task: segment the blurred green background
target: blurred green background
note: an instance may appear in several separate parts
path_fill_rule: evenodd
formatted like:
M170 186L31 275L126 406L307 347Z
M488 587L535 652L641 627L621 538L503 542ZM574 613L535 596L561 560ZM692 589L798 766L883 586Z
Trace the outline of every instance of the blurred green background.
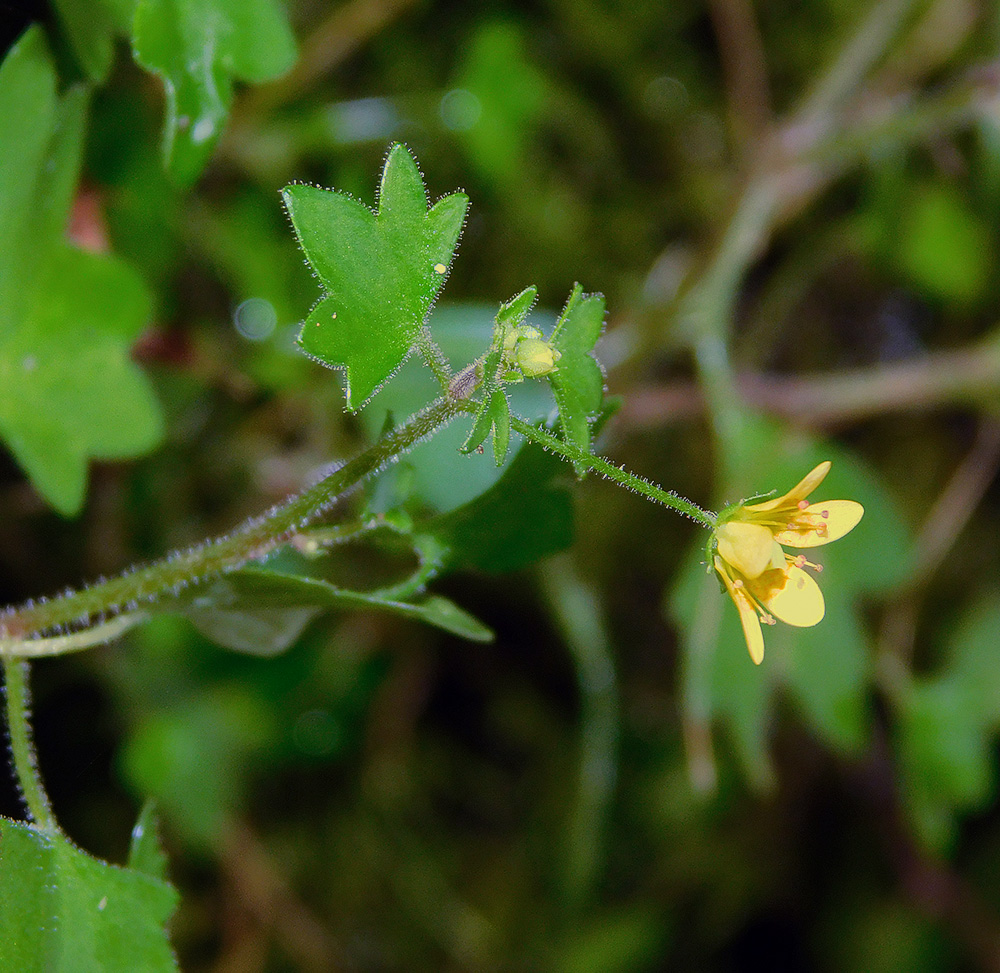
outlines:
M106 52L82 39L77 3L0 4L6 44L34 18L43 24L63 85L88 79L94 91L70 234L129 263L152 293L152 315L131 353L153 385L165 420L161 444L136 461L92 464L80 514L57 515L7 452L0 454L0 579L6 604L41 596L227 531L362 447L413 390L346 416L336 376L293 349L297 326L320 294L297 249L278 192L292 180L340 188L370 204L387 146L404 140L419 161L433 199L460 186L473 200L460 251L431 327L484 334L497 304L536 283L544 321L560 309L575 280L607 297L608 329L597 349L621 408L598 439L602 453L706 506L793 484L822 458L835 463L821 496L861 499L868 512L857 532L823 558L828 617L814 630L768 629L764 666L749 663L734 610L703 571L703 531L593 476L576 484L567 466L555 482L573 493L575 542L564 552L517 571L462 570L434 586L496 630L493 644L473 644L389 615L323 615L286 653L266 659L223 650L182 619L162 615L115 645L33 666L38 760L63 828L87 852L121 863L139 806L153 796L181 905L170 929L184 971L551 970L585 973L668 970L1000 971L1000 820L995 793L1000 704L1000 493L1000 331L1000 11L989 0L883 0L464 3L293 0L282 7L299 47L292 72L262 85L240 68L225 131L207 155L163 158L164 86L132 59L126 30ZM393 470L368 501L441 511L469 498L468 478L433 459ZM398 549L357 545L338 550L328 569L342 583L371 588L409 569ZM21 814L10 782L0 812Z

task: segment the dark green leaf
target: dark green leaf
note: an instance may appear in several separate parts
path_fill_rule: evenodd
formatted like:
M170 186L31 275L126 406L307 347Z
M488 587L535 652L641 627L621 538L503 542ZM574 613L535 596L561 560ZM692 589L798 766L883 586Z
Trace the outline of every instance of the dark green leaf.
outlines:
M358 410L397 368L411 349L446 278L467 209L468 197L458 192L444 197L428 210L427 192L414 160L403 145L396 144L390 152L383 170L376 213L346 194L303 185L288 186L282 194L301 246L327 293L313 309L303 327L299 343L308 354L327 365L345 370L347 408Z
M231 100L233 78L257 83L282 75L295 60L295 43L282 8L272 0L139 0L134 21L134 49L137 62L163 79L167 103L164 137L164 150L169 171L180 184L191 183L201 171L223 129Z
M988 595L968 611L954 632L949 648L949 656L937 676L915 679L907 688L899 710L899 737L907 796L906 807L920 835L931 846L943 852L954 838L958 814L986 806L996 788L996 774L992 743L1000 727L1000 669L996 662L997 647L1000 643L1000 598Z
M494 486L466 505L419 525L417 529L433 534L449 548L448 562L458 566L472 567L494 574L514 570L570 546L573 536L573 508L569 490L552 482L566 467L560 459L531 446L522 449Z
M101 0L54 0L54 5L76 59L92 82L104 80L110 67L114 51L114 39L115 19L112 13Z
M323 580L248 567L186 590L174 603L164 601L160 608L189 615L210 639L222 634L221 643L227 647L259 654L272 654L286 648L298 635L294 625L289 626L290 619L302 627L308 622L307 612L313 614L318 609L356 610L376 609L420 621L473 640L482 641L492 639L492 633L471 616L441 597L432 596L417 602L401 601L378 592L358 592L341 589ZM255 628L262 633L263 643L252 642ZM296 610L303 613L296 616L291 613Z
M170 885L158 877L130 868L118 868L92 858L73 846L64 836L45 834L28 825L0 818L0 969L12 971L45 971L49 973L166 973L177 969L164 928L178 898Z

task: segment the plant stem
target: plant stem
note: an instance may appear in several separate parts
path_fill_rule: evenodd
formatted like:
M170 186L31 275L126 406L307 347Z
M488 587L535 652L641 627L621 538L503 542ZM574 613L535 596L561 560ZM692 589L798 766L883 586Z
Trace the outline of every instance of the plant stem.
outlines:
M58 832L58 826L39 774L31 739L29 719L28 663L20 660L3 659L6 705L6 715L13 766L17 777L22 797L30 819L44 832L54 834Z
M105 623L109 618L138 607L204 578L240 567L275 550L329 508L348 491L384 467L467 408L467 403L444 397L410 418L404 425L383 435L375 444L307 490L277 506L265 515L247 521L232 534L218 538L81 590L8 610L0 619L0 640L26 640L53 630L61 635L65 626L76 627ZM16 654L9 649L0 649L0 654Z
M440 384L442 391L447 394L452 378L452 373L450 363L432 336L429 329L425 326L419 332L416 341L416 347Z
M613 464L604 458L584 451L560 439L551 433L512 414L511 427L527 439L579 465L585 466L616 482L620 485L653 501L664 505L711 529L716 526L716 514L701 508L692 502L649 481Z

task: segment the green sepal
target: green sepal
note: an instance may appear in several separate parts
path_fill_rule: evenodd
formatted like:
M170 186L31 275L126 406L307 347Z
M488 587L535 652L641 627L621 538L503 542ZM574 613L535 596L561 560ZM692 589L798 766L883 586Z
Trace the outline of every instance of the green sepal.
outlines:
M495 387L491 393L481 401L473 427L464 444L460 447L460 451L467 454L479 449L492 429L494 458L498 467L502 465L506 457L509 446L510 434L510 417L508 400L502 389Z
M508 400L502 390L496 389L491 396L491 408L493 431L493 445L494 457L497 467L502 466L506 458L510 439L510 417Z
M584 295L578 283L572 292L552 334L551 343L561 354L557 369L548 377L558 406L560 425L564 439L587 453L591 451L592 423L601 413L604 383L602 371L592 352L604 326L604 298L601 294ZM583 464L575 464L577 475L581 476L587 471Z
M505 329L521 325L537 299L537 288L531 285L507 302L501 305L496 317L497 325Z

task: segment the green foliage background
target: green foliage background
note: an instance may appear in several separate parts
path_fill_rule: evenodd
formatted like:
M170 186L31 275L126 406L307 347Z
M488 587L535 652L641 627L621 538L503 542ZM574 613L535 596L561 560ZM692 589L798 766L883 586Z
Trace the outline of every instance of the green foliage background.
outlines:
M986 0L748 3L741 0L463 4L310 0L56 0L29 8L0 6L4 41L11 44L34 15L42 24L27 42L55 73L27 74L0 109L0 574L5 604L25 601L223 533L369 443L390 412L399 419L433 392L413 360L357 416L346 413L338 379L293 346L320 292L297 248L278 193L291 181L339 188L369 205L388 144L403 140L419 161L433 201L459 187L472 199L469 220L431 327L458 364L482 352L497 305L535 283L546 334L575 281L605 296L609 328L598 347L610 392L625 403L597 437L598 450L708 507L795 482L822 458L835 463L822 495L858 498L868 511L858 531L823 554L827 618L814 630L768 629L765 665L750 665L734 611L703 571L703 530L541 453L521 452L500 489L490 456L460 456L467 423L418 448L355 502L390 518L422 515L461 552L437 590L491 627L495 642L467 641L399 614L352 611L287 618L281 632L160 614L113 646L34 665L36 747L56 813L72 842L103 860L136 866L113 881L142 884L158 918L168 910L158 852L128 846L138 809L154 799L178 904L170 938L183 970L874 970L995 970L1000 952L1000 821L996 784L1000 699L998 335L1000 211L1000 15ZM338 548L325 569L340 586L379 589L412 569L412 555L392 540ZM24 854L62 858L82 875L103 867L66 842ZM738 393L719 386L705 335L731 354ZM546 392L517 388L513 403L531 418L552 408ZM259 638L288 650L268 657L226 651ZM22 924L5 875L0 929ZM23 831L0 835L1 869ZM0 811L21 815L12 783ZM293 570L292 554L267 567Z

